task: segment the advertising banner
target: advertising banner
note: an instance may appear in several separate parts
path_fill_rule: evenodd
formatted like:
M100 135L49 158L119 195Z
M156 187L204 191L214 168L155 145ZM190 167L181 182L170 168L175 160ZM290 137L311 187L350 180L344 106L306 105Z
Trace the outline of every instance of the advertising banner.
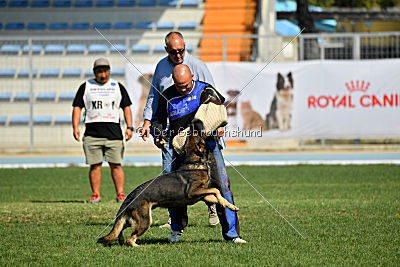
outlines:
M400 109L400 76L397 72L400 66L400 60L364 60L362 61L316 61L281 63L260 63L220 62L207 64L215 80L216 89L225 96L229 122L225 135L225 139L270 138L301 138L305 139L348 138L400 138L400 117L397 113ZM142 64L134 66L127 64L127 86L133 100L133 108L135 119L135 126L141 125L141 116L150 86L147 80L151 81L152 74L156 65Z

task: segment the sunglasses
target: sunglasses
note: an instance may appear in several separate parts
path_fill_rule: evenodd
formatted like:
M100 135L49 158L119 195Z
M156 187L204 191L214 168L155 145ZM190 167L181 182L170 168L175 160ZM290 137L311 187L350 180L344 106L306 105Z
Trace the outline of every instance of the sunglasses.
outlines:
M169 49L166 47L167 52L170 54L177 56L178 54L183 55L184 51L185 53L185 48L176 50Z

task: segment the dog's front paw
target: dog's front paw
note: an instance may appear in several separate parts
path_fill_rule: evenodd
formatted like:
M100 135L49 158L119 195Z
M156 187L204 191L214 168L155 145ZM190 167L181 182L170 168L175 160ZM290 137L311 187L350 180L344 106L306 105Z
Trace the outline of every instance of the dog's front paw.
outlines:
M231 204L227 207L230 209L234 211L239 211L239 208L236 206L232 204Z

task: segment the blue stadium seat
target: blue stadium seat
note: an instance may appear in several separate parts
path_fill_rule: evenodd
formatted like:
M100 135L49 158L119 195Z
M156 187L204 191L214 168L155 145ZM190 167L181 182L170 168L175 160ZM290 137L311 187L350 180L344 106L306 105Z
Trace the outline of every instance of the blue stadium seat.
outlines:
M117 6L120 7L131 7L136 5L136 1L134 0L120 0L117 2Z
M133 53L149 53L150 49L150 45L133 45L131 49Z
M35 116L33 119L33 123L37 125L44 125L51 124L52 120L52 116Z
M10 92L0 92L0 102L7 102L11 101L11 99L12 93Z
M80 69L65 69L63 73L63 77L80 77L82 72L82 70Z
M196 29L198 24L196 23L198 22L190 21L183 21L185 22L180 22L179 27L179 29Z
M23 30L25 27L24 23L16 22L9 22L11 23L6 23L5 26L5 30Z
M0 0L0 7L5 7L7 4L5 0Z
M131 22L116 22L114 25L114 29L132 29L133 26Z
M72 123L72 116L70 115L60 115L62 116L57 116L54 123L57 124L66 124L71 125Z
M71 1L69 0L54 0L52 3L53 7L71 7Z
M28 5L28 1L26 0L10 0L9 3L9 7L27 7Z
M90 77L94 76L93 71L93 69L86 69L84 73L85 78L86 77Z
M158 22L157 25L157 29L173 29L175 25L175 23L173 22Z
M18 92L16 93L15 93L13 101L15 102L16 101L29 101L30 97L30 93L28 92Z
M74 99L76 93L74 92L61 92L59 95L59 101L70 101Z
M194 46L190 44L187 44L185 47L185 48L188 52L192 52L194 50Z
M46 24L44 23L30 23L27 25L27 29L30 30L42 30L46 29Z
M295 23L291 21L287 20L276 20L275 24L276 24L275 30L278 35L287 36L294 36L298 34L301 30L299 26Z
M90 28L90 24L88 23L84 23L78 22L80 23L72 23L70 27L70 29L75 30L88 30Z
M0 78L13 78L15 76L16 72L16 70L14 69L0 69Z
M3 27L3 24L1 22L0 25L0 31Z
M93 1L91 0L78 0L74 2L74 7L92 7L93 5Z
M39 101L55 101L56 97L56 92L39 92L36 97L36 100Z
M25 125L29 124L30 118L29 116L12 116L9 120L9 125Z
M66 51L69 55L70 53L77 54L81 54L85 53L86 49L86 45L80 44L70 44L68 45L67 46Z
M138 29L152 29L154 27L154 23L152 22L137 22L135 26Z
M20 45L10 45L6 44L1 46L0 51L3 54L18 54L20 50Z
M48 0L32 0L30 6L33 7L49 7L50 3Z
M49 54L63 53L64 51L64 45L58 44L50 44L45 46L45 50L44 50L46 54L51 53Z
M139 0L138 5L139 6L145 7L149 7L156 6L157 2L154 0Z
M163 6L176 7L178 3L178 0L161 0L160 2L160 6Z
M115 4L113 0L97 0L96 3L96 7L113 7Z
M125 74L125 69L121 68L111 68L110 73L111 76L124 76Z
M165 48L165 46L163 45L155 45L153 51L155 53L166 53Z
M4 125L2 126L6 125L7 121L7 116L5 116L1 115L0 118L0 125Z
M108 50L108 46L104 44L93 44L89 45L88 53L89 52L90 53L106 53Z
M32 45L32 53L36 54L41 53L41 52L43 49L42 45ZM25 53L29 53L29 45L24 45L22 49L22 52Z
M199 1L197 0L182 0L181 5L181 7L197 7L199 5Z
M29 69L20 69L18 73L18 78L28 78L29 76ZM36 77L38 73L38 70L37 69L33 69L32 72L33 77Z
M43 69L41 73L41 77L43 78L50 77L58 77L60 74L60 70L58 69Z
M125 53L126 51L126 46L123 44L112 44L114 45L110 45L110 52L114 53L117 52Z
M49 25L49 29L52 30L67 30L68 28L68 24L66 23L52 23Z
M95 28L98 29L102 29L107 30L111 29L111 23L107 22L95 22L97 23L93 23L92 28L95 29Z

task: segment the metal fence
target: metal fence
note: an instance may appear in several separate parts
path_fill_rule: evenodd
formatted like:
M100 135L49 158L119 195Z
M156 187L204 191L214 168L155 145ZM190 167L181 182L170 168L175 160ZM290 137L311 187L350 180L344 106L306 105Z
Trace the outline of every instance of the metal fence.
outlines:
M313 60L317 59L324 60L352 60L375 59L396 58L400 58L400 32L384 32L380 33L351 33L317 34L304 34L299 36L299 60Z

